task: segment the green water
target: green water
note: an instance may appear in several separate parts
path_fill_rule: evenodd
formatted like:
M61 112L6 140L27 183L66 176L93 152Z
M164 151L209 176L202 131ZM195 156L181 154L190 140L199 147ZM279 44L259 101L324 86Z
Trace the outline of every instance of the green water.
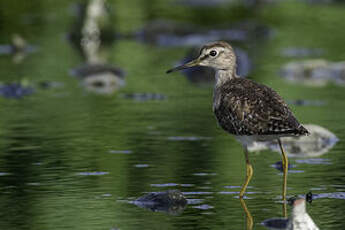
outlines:
M121 67L126 71L126 85L113 95L107 96L86 92L79 82L68 74L69 69L79 65L84 61L64 37L74 20L70 13L71 1L33 0L27 1L0 1L0 43L8 43L12 33L19 33L31 43L38 46L38 52L28 55L20 64L15 64L10 56L0 56L0 82L26 81L35 86L42 81L51 81L63 83L62 87L48 89L36 88L35 93L18 100L0 97L0 229L246 229L245 214L236 195L239 189L226 186L240 186L244 180L245 168L241 145L218 127L211 109L212 87L196 87L179 73L169 76L164 73L186 54L187 48L166 48L124 39L117 41L107 48L109 62ZM345 60L344 32L345 20L345 5L313 5L291 1L270 5L263 5L250 10L239 6L207 9L171 5L171 1L109 1L114 29L123 33L135 31L152 19L161 18L204 24L210 26L249 18L268 25L274 32L272 38L259 42L250 50L256 67L249 78L273 87L287 100L299 99L320 100L325 102L325 106L291 106L300 122L317 124L330 130L339 138L339 142L326 154L320 157L331 164L298 164L296 169L304 172L288 174L288 195L304 194L311 190L315 193L345 193L345 143L345 95L343 86L308 87L289 83L279 77L279 68L285 63L294 59L279 56L281 49L292 46L324 49L323 58L333 61ZM250 155L254 168L254 174L246 203L254 221L254 229L265 229L261 224L265 219L282 216L280 199L282 175L270 165L282 159L278 154L269 150ZM200 204L189 204L181 215L173 216L164 213L154 213L125 202L135 199L147 192L168 190L174 188L186 193L187 199L201 199ZM344 217L345 199L329 197L315 200L307 209L320 229L342 229L345 223ZM154 93L166 95L166 100L137 101L120 96L132 93ZM202 137L195 140L174 141L171 137ZM171 187L157 187L168 183L178 184Z

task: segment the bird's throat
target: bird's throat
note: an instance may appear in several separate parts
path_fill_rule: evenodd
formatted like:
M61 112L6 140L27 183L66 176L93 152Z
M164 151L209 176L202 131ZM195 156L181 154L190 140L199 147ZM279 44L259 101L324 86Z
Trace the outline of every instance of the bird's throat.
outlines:
M229 69L225 70L216 70L215 79L216 79L216 83L215 87L217 88L225 84L226 82L235 78L237 78L237 76L235 72L235 69Z

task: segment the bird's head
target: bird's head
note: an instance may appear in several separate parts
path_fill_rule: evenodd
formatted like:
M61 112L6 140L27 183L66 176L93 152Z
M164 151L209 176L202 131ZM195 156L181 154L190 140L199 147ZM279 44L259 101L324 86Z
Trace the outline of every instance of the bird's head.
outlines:
M214 68L216 70L234 70L236 65L236 57L232 47L226 42L222 41L215 42L209 43L205 45L201 48L199 56L195 59L189 62L171 69L166 72L169 73L180 70L188 68L195 66L206 66Z

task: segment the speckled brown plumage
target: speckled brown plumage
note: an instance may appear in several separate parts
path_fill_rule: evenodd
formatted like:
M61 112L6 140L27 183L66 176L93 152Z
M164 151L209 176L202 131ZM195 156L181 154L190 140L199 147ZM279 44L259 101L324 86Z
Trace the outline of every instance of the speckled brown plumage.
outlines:
M305 135L309 133L296 119L282 98L273 90L266 86L247 79L239 78L232 78L215 89L215 100L220 100L214 102L214 112L221 127L228 132L235 135L277 135L281 136L290 135Z

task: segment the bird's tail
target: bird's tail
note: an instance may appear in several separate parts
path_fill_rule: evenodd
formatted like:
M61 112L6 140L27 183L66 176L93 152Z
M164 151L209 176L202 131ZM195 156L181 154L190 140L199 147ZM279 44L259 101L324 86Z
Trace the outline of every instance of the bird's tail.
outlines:
M310 134L310 133L306 128L301 125L297 128L297 134L303 136L304 135L305 136L309 136Z

